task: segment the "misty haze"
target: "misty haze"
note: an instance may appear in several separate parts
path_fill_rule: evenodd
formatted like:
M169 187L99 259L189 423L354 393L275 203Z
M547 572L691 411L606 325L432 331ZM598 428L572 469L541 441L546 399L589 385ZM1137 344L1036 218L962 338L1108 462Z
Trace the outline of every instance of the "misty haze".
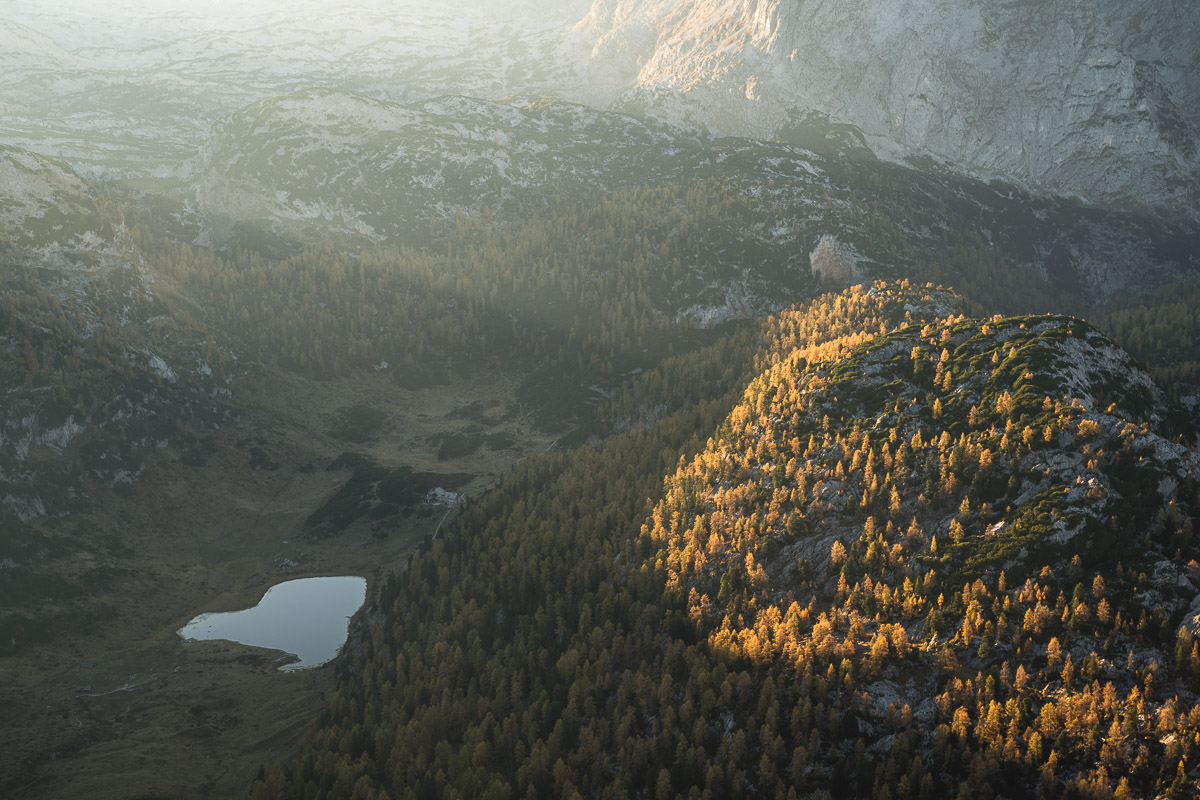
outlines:
M855 798L1174 798L1200 795L1200 244L1200 7L1185 0L809 0L497 0L295 0L6 0L0 19L0 792L12 798Z

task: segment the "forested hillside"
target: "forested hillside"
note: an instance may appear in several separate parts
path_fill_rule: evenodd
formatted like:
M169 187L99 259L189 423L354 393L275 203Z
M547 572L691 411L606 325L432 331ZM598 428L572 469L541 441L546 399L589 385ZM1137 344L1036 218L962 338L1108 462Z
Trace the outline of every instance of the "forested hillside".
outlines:
M314 728L298 760L266 768L253 797L590 796L872 795L877 797L1116 796L1187 793L1200 735L1200 646L1178 620L1197 592L1192 520L1198 503L1196 433L1120 350L1079 320L1062 317L965 319L951 294L901 284L829 295L764 324L758 350L759 375L742 395L698 404L594 447L530 460L464 514L387 586L357 654L343 666L343 687Z
M1131 354L1148 364L1155 377L1164 385L1173 387L1185 396L1196 397L1200 382L1200 280L1193 278L1170 286L1141 301L1133 300L1102 315L1098 322L1099 327L1126 347Z
M286 195L299 210L317 208L329 198L380 214L395 227L377 236L325 226L323 213L295 218L263 201L243 210L222 237L188 201L128 188L93 185L61 163L12 147L0 153L8 192L0 216L8 241L5 302L22 355L7 362L10 382L23 385L1 420L12 510L59 507L53 496L87 492L77 477L54 479L40 492L29 488L36 473L18 468L43 432L63 429L63 443L88 444L99 474L136 476L144 449L157 441L192 450L214 419L234 414L226 405L234 376L260 375L260 366L324 380L385 367L405 386L429 385L485 365L520 371L526 408L557 430L592 421L594 405L618 429L676 401L631 399L650 385L636 372L722 339L727 322L746 323L828 287L838 289L867 278L904 276L949 284L984 306L1006 312L1107 310L1113 298L1186 276L1197 260L1192 232L1178 226L1022 194L1012 188L878 163L863 155L818 153L776 143L711 138L570 104L515 100L499 104L450 97L409 108L336 92L307 92L257 104L226 121L208 151L202 195L252 182L266 199ZM1185 395L1195 383L1186 307L1174 293L1104 316L1098 323ZM419 156L433 174L458 169L458 179L413 193L414 175L365 168L363 158L396 159L395 147ZM99 364L135 371L164 390L142 402L83 363L102 354ZM529 176L500 158L510 146L529 156ZM134 409L121 425L109 424L121 403ZM310 118L313 105L331 115L320 127ZM345 194L330 176L355 184ZM735 364L744 348L724 348ZM457 151L439 139L454 134ZM495 202L480 201L481 185Z
M893 740L879 696L914 714L902 745L925 758L955 744L959 759L996 758L1005 786L1028 786L1053 755L1058 778L1097 780L1098 756L1039 720L1062 678L1044 658L1050 637L1093 677L1134 652L1133 666L1110 678L1123 700L1172 638L1183 607L1146 586L1190 582L1191 422L1172 400L1195 403L1192 284L1196 242L1187 228L827 150L684 134L569 105L441 100L473 123L454 154L431 140L427 120L381 144L365 129L343 150L317 148L303 118L276 126L282 101L255 106L261 126L220 140L231 164L243 155L262 169L243 175L311 210L363 155L416 146L434 171L465 157L480 161L419 203L383 168L343 197L390 219L387 235L298 222L257 205L224 229L179 196L89 182L60 163L10 148L0 158L12 190L0 208L5 233L0 374L8 392L0 421L1 652L20 659L92 630L122 630L121 593L162 580L159 522L129 524L121 498L146 482L206 506L244 488L253 528L282 496L278 527L228 549L228 520L194 533L199 563L256 578L354 561L342 538L369 537L363 552L407 553L421 536L441 529L436 545L413 564L375 559L391 621L368 635L362 675L348 674L344 697L366 697L388 681L414 687L384 725L339 699L304 757L269 776L342 797L346 775L330 777L327 734L375 788L424 794L449 777L462 795L497 786L518 794L631 792L664 782L664 793L759 791L812 793L848 755L862 794L886 778ZM938 726L986 708L981 695L958 693L949 711L921 700L948 692L949 680L1000 680L1004 662L1042 680L1013 731L1020 765L996 741L939 737ZM72 743L24 703L4 719L25 737L5 771L25 777ZM501 122L554 180L526 187L516 172L489 172ZM1069 625L1083 571L1130 590L1090 613L1094 646ZM475 499L447 532L422 498L433 487L462 489ZM769 682L782 688L770 729L745 692ZM1018 639L1031 596L1057 619ZM311 158L309 179L272 161L279 148ZM1129 756L1134 789L1172 781ZM125 728L110 718L73 736L110 742ZM901 275L914 280L807 300L819 292ZM1099 562L1063 567L1063 553L1086 539ZM994 313L1087 312L1097 328L1067 317L991 318ZM1130 752L1173 758L1138 727ZM979 580L989 593L974 618L961 587ZM1114 338L1166 386L1170 399L1099 331ZM439 640L477 659L447 668ZM475 680L474 702L451 710L453 692ZM560 450L533 458L488 492L527 452ZM606 148L624 136L631 150L613 159ZM882 640L901 661L884 673ZM454 754L485 742L477 763ZM1157 610L1143 622L1130 597ZM797 737L816 726L824 745ZM603 772L596 751L624 771ZM954 761L947 775L980 773ZM141 716L169 726L168 712ZM1165 696L1145 696L1156 715Z

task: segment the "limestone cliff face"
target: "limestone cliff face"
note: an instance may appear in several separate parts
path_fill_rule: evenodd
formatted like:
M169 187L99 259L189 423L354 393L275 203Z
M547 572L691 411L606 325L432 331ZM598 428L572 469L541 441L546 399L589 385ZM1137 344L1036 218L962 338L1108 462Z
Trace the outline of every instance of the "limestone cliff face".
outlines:
M876 153L889 158L927 156L981 176L1003 178L1046 191L1078 195L1103 204L1149 207L1196 219L1200 154L1200 5L1190 0L695 0L598 0L577 27L595 37L589 74L595 99L642 108L723 132L764 137L785 135L791 123L813 112L860 127Z

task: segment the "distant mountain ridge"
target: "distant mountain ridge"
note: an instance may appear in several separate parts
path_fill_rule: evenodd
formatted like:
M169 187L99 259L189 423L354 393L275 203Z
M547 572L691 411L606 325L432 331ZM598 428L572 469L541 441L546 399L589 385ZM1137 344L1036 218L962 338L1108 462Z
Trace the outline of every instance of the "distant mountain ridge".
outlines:
M997 3L926 0L780 2L776 0L680 3L676 0L598 0L578 26L595 37L590 70L591 82L618 106L642 109L649 114L689 120L722 132L759 137L787 136L790 125L813 112L860 127L877 153L891 158L925 156L977 176L1005 178L1042 191L1079 196L1104 204L1149 207L1196 219L1200 132L1200 7L1183 0L1124 2L1108 0Z
M118 0L101 5L73 0L12 0L0 8L0 106L5 110L0 141L66 159L79 172L114 178L178 179L188 174L188 162L211 124L253 100L312 87L340 88L386 99L411 101L451 92L494 97L520 92L544 94L575 85L587 52L585 37L569 33L570 23L586 10L587 2L551 3L540 0L507 0L483 5L467 0L451 0L433 5L412 0L368 0L349 7L324 0L195 3Z
M1200 194L1200 7L1183 0L1102 0L956 4L938 0L741 1L601 0L550 4L540 0L511 0L481 9L458 0L432 8L409 1L357 3L353 12L332 13L328 2L273 3L206 12L121 0L104 13L68 0L50 10L32 0L13 0L11 12L0 14L0 96L7 114L0 141L64 158L81 174L175 181L188 177L191 156L212 123L254 99L318 86L406 104L450 93L494 99L513 93L552 97L703 129L713 134L794 140L805 130L836 127L890 160L918 159L983 179L1002 179L1041 193L1074 196L1109 207L1130 208L1197 220Z

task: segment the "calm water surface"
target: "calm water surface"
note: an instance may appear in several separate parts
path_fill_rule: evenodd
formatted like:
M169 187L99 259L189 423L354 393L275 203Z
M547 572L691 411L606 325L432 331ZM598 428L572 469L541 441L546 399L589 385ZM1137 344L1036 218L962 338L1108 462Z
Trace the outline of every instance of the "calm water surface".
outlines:
M283 651L297 656L301 660L281 668L291 670L318 666L334 658L347 638L349 619L365 602L366 580L359 576L309 578L287 581L270 588L255 607L235 612L201 614L177 632L187 640L229 640L253 646Z

